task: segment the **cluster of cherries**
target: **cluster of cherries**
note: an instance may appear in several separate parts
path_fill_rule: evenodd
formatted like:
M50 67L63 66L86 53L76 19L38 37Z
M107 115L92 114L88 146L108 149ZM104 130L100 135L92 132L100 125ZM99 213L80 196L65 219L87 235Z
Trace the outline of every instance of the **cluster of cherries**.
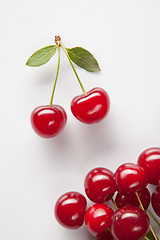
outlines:
M67 120L67 116L66 112L63 107L59 105L53 104L53 97L55 90L59 70L60 60L60 46L63 49L68 59L75 74L82 89L83 94L75 97L71 102L71 111L74 116L80 121L87 124L91 124L99 122L106 117L109 111L110 105L110 101L109 97L107 93L104 89L98 87L94 88L87 92L85 90L80 80L76 71L69 55L66 48L62 45L60 37L56 35L55 40L56 45L57 43L58 55L58 60L57 71L55 80L51 97L50 103L51 104L37 107L32 111L31 118L31 124L35 132L40 136L46 138L51 138L57 136L64 128L66 124ZM39 61L39 58L37 58L37 65ZM91 55L87 50L87 54ZM31 56L30 60L33 57ZM35 56L34 59L35 61Z
M141 153L136 164L130 163L126 163L118 167L115 173L105 168L101 168L99 167L92 170L86 175L84 183L85 192L87 196L94 204L86 210L87 202L85 197L81 193L75 192L68 192L62 195L57 201L55 205L55 217L60 224L70 229L76 229L82 226L85 220L87 228L91 234L101 240L139 240L143 238L150 239L150 238L146 236L149 231L152 235L152 239L158 239L155 234L150 224L150 220L148 214L152 217L160 227L160 224L153 214L148 209L151 199L152 206L156 214L160 217L160 148L149 148ZM148 183L159 186L153 192L151 198L149 190L146 187ZM110 200L113 202L116 211L112 211L114 210L105 203ZM116 196L113 200L113 196L116 192Z

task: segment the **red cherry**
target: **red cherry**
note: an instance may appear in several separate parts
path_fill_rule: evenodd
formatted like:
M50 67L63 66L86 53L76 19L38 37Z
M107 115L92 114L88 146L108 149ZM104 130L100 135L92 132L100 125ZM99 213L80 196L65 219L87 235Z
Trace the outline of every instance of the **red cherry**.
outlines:
M115 200L117 207L120 208L128 205L132 205L135 206L140 207L139 201L138 200L135 194L136 193L131 193L126 195L120 194L122 193L117 193ZM140 199L145 210L147 209L150 203L150 193L148 189L146 188L144 188L139 191L138 190L138 194L140 198Z
M115 173L115 179L117 186L119 192L125 195L129 193L132 193L138 191L143 188L147 185L147 178L145 172L143 168L135 164L131 163L125 163L118 168Z
M88 173L85 179L84 185L86 194L90 200L96 203L102 203L109 200L112 197L116 190L116 185L114 179L114 173L109 170L105 168L95 168Z
M128 206L121 208L115 212L115 213L112 218L112 223L111 230L112 234L116 239L121 240L138 240L144 237L147 233L148 232L150 223L148 215L147 216L146 212L139 208L134 206Z
M108 206L104 204L98 203L99 204L95 204L88 209L85 216L85 221L87 228L92 235L95 236L101 236L101 234L105 233L106 229L111 226L111 219L114 213L112 209Z
M151 184L158 185L159 176L160 172L160 148L150 148L148 149L147 149L141 153L138 159L138 165L144 168L144 169L146 173L148 178L148 182Z
M152 206L156 214L160 217L160 189L158 186L153 193L152 196L151 200L152 204Z
M64 194L57 200L55 207L55 216L58 222L63 226L70 229L76 229L82 226L82 225L84 221L85 212L87 203L85 197L81 194L77 192L68 192Z
M31 118L31 123L34 130L38 135L45 138L49 138L54 137L60 133L63 129L65 125L67 120L67 116L65 111L61 106L57 105L53 105L51 106L47 105L45 106L40 106L36 108L32 111Z
M74 98L71 103L71 110L74 116L80 121L84 123L89 124L95 123L100 121L107 115L109 111L110 103L109 97L107 93L104 89L98 87L91 90L85 94L80 95Z
M105 233L101 234L103 235L99 237L98 240L115 240L115 239L111 233L111 231L107 229L106 229Z

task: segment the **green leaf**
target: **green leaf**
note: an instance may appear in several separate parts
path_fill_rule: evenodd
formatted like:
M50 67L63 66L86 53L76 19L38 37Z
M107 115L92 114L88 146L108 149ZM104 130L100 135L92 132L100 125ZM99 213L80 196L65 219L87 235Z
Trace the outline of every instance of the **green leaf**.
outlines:
M52 57L55 54L56 50L56 46L58 45L51 45L46 47L45 47L38 50L34 53L31 56L31 57L27 60L26 65L33 67L41 66L42 65L48 62Z
M151 231L149 231L146 236L148 238L151 240L155 240L155 239ZM160 239L156 236L158 240Z
M97 61L93 55L88 51L83 48L79 47L74 47L76 48L66 48L67 52L68 52L69 56L74 63L88 71L93 72L101 71L100 70L100 68Z

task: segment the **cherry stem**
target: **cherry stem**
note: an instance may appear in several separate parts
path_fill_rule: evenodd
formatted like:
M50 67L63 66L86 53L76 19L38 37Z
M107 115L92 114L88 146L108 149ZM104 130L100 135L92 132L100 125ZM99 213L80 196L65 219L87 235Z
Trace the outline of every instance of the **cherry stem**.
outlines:
M86 92L83 85L82 84L82 83L78 75L72 62L68 53L66 49L61 42L59 43L66 55L68 59L75 74L79 83L84 94L86 94Z
M113 198L112 196L111 200L116 210L118 210L117 204L116 203Z
M135 192L137 198L141 207L144 212L145 210L139 196L137 192Z
M50 106L52 106L54 94L55 90L58 77L59 70L60 64L60 47L58 44L58 61L56 75L53 88L50 102Z
M142 210L145 211L143 205L137 192L135 192L136 196L138 200ZM155 239L156 240L158 240L155 234L151 225L150 224L150 229Z
M157 224L160 228L160 224L154 215L153 215L149 209L148 208L147 212Z
M149 240L150 240L148 237L144 236L144 239Z

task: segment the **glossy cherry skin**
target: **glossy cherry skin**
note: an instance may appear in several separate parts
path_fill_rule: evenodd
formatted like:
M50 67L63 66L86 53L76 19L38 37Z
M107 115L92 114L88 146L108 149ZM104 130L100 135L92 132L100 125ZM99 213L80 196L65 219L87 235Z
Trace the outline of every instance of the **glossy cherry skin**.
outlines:
M144 169L146 173L148 178L148 182L151 184L158 185L159 176L160 172L160 148L150 148L145 150L140 154L140 155L138 159L138 165L144 168Z
M152 196L151 200L152 204L152 206L156 214L160 217L160 187L157 187L153 193Z
M118 193L117 194L115 200L115 202L118 208L120 208L126 206L131 205L135 206L140 207L140 205L135 193L132 193L125 195ZM138 194L140 198L140 199L145 210L147 209L150 203L150 193L148 189L146 188L144 188L139 191L138 190Z
M64 194L57 200L57 201L55 205L55 216L58 222L63 226L70 229L76 229L80 227L81 227L84 222L84 219L86 208L87 203L85 197L81 194L77 192L68 192Z
M40 106L34 109L31 114L31 124L35 132L40 136L46 138L50 138L54 137L60 133L62 131L66 124L67 120L67 116L65 111L61 106L57 105L53 105L51 106L48 105L44 106Z
M105 118L109 111L110 105L110 101L109 97L107 93L104 89L98 87L91 90L85 94L80 95L74 98L71 103L71 110L74 116L80 121L84 123L89 124L100 122L103 118Z
M98 203L96 204L95 204L88 209L85 216L85 223L87 227L87 228L92 235L98 237L105 233L106 229L111 226L111 224L112 220L111 220L114 213L112 209L108 206L104 204Z
M112 218L112 223L111 230L112 234L116 239L121 240L139 240L145 236L149 229L150 221L148 216L146 213L146 212L139 208L134 206L127 206L122 208L121 208L115 212L115 213Z
M115 173L115 179L117 187L119 192L125 195L125 194L132 193L138 191L143 188L146 187L147 183L147 178L145 172L143 168L135 164L131 163L125 163L118 168Z
M88 173L85 179L84 185L86 194L90 200L96 203L102 203L109 200L112 197L116 190L116 186L114 178L114 173L109 170L105 168L95 168Z

